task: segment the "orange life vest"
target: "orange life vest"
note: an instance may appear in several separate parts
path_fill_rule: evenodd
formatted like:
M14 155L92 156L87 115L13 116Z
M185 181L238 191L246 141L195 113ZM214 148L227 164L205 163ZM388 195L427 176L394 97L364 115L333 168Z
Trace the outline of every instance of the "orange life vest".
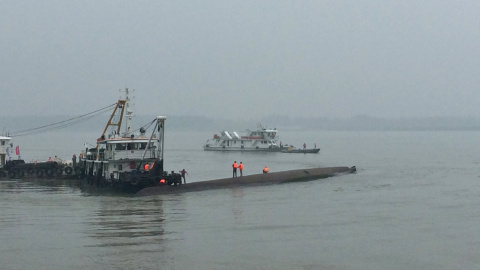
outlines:
M146 171L150 170L149 169L149 164L148 163L144 165L145 172Z
M263 170L264 173L268 173L269 170L268 167L265 167Z
M239 169L242 170L243 170L243 163L239 164Z
M238 169L238 166L236 162L234 162L232 166L232 167L236 169L237 167Z

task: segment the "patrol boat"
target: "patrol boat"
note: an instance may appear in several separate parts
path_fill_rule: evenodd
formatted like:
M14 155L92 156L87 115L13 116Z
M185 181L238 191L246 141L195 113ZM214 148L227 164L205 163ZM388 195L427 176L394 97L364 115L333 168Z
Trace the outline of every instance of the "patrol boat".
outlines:
M204 146L204 150L209 151L267 151L278 152L283 148L277 144L278 137L276 128L270 129L258 124L258 130L247 130L245 137L240 135L235 131L231 131L231 132L224 130L220 132L220 135L214 134L212 139L209 139Z
M135 192L146 187L158 185L160 179L170 184L181 184L180 178L178 174L167 175L163 170L164 152L164 128L166 116L158 116L145 126L154 126L153 130L150 136L146 136L146 129L143 127L136 132L131 130L130 124L132 119L133 113L130 108L128 93L128 89L126 89L126 98L118 101L114 110L102 134L97 140L97 145L93 148L87 148L82 152L80 162L81 170L81 174L80 178L86 179L87 184L98 187L111 187L125 191ZM106 130L111 129L108 134Z

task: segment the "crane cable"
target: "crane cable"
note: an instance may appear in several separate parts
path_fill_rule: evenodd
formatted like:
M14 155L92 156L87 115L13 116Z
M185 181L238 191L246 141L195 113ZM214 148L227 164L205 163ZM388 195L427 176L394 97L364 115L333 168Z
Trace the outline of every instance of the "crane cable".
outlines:
M117 104L115 103L100 109L75 117L66 120L51 124L38 127L12 132L8 135L18 137L32 135L42 133L53 130L59 129L73 125L88 120L105 112L109 110Z

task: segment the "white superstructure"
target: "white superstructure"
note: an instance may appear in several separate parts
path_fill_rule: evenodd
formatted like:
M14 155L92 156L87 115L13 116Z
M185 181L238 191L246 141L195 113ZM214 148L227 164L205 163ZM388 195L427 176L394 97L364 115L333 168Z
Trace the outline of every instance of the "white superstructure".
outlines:
M258 129L253 131L248 130L244 136L241 136L235 131L230 132L225 130L220 132L221 135L215 134L212 139L209 139L204 146L204 150L209 151L281 151L281 146L277 144L278 137L276 128L272 129L268 129L260 125Z
M11 146L7 143L12 139L10 137L2 136L0 136L0 166L5 165L6 161L7 152Z

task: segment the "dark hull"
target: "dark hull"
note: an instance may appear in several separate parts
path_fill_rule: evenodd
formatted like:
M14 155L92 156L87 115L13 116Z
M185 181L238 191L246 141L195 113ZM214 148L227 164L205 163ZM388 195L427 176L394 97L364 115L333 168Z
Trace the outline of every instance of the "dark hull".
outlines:
M83 192L103 194L114 193L134 194L139 191L145 188L155 186L159 184L157 178L151 177L143 177L139 178L134 181L126 180L128 181L109 181L105 179L101 178L91 177L87 176L84 178L79 179L79 184L80 188Z
M304 149L306 150L300 149L294 149L290 150L286 149L281 150L282 153L305 153L303 154L310 153L319 153L320 149L321 148L315 148L313 149Z
M82 169L86 167L81 173L78 178L79 178L82 188L87 191L92 192L106 193L110 192L114 193L116 192L133 194L145 188L152 187L160 185L160 180L165 180L164 185L181 185L182 183L180 174L174 173L169 174L163 171L163 161L156 161L156 163L150 171L136 170L129 172L124 172L121 174L119 179L105 177L102 172L103 168L101 166L96 173L93 172L93 167L85 163Z
M50 178L48 179L57 178L64 178L62 179L74 178L75 174L74 168L70 166L66 166L59 164L56 162L25 163L24 164L24 160L15 160L15 162L10 162L0 169L0 178L20 179L25 178Z
M215 189L220 189L244 186L267 185L303 181L315 180L325 178L344 173L352 173L356 172L355 166L351 167L332 167L322 168L304 169L279 172L263 174L259 174L240 177L197 182L190 183L185 185L177 186L164 186L150 187L142 190L137 193L136 196L145 196L178 193L200 191Z

